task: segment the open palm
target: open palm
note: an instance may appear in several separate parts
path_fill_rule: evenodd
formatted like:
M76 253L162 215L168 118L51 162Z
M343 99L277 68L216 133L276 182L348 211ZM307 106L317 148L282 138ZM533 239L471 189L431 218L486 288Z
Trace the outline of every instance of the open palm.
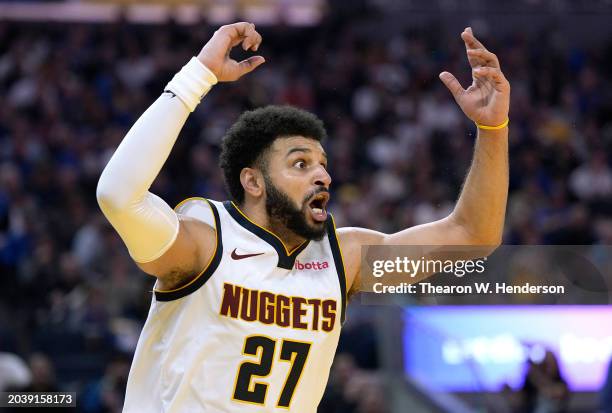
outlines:
M450 72L441 72L440 78L453 95L456 101L465 114L473 121L481 125L496 126L504 123L508 119L510 92L510 84L501 71L497 56L486 49L474 36L471 28L466 28L461 36L465 43L468 60L472 69L472 84L465 90L456 78Z

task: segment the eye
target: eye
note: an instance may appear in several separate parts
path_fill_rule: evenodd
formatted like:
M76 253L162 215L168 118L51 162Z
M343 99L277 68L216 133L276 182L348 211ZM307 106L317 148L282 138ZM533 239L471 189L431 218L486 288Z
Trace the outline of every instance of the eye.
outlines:
M304 169L306 166L306 162L304 160L300 159L300 160L295 161L293 166L298 168L299 169Z

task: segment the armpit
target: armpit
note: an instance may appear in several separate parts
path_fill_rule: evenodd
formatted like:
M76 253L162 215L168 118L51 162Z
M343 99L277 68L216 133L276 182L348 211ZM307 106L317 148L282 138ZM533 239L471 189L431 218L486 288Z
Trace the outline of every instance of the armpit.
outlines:
M186 271L179 268L175 268L167 274L162 276L158 276L158 291L166 291L175 290L180 288L186 285L196 277L197 277L198 273L191 271Z

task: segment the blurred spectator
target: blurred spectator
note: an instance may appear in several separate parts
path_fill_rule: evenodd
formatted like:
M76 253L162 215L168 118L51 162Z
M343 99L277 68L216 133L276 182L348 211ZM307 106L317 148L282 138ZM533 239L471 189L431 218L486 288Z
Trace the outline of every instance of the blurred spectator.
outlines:
M317 410L322 413L341 413L345 412L350 413L355 411L356 406L350 401L345 398L345 387L355 375L358 369L352 356L345 353L339 353L334 360L326 390L322 401Z
M87 385L80 399L83 413L120 413L122 409L125 392L130 366L131 357L119 356L108 365L103 376L99 379Z
M45 354L37 353L31 356L29 360L29 365L32 376L31 382L19 391L36 392L54 392L61 391L57 383L53 363Z
M323 400L319 406L318 411L322 413L387 413L388 409L381 377L373 371L364 370L357 367L352 356L346 353L339 353L334 360L327 388Z
M14 354L2 352L0 355L0 392L9 391L7 390L24 388L29 385L32 379L32 375L28 366L21 358Z
M570 177L570 187L579 198L588 201L609 198L612 194L612 172L607 164L605 152L595 152L589 162L577 168Z
M518 392L512 392L507 386L503 391L508 397L511 411L515 413L564 413L568 411L567 409L570 395L567 384L561 374L556 356L550 351L546 351L543 359L540 363L528 360L527 368L523 385Z
M29 385L12 390L24 392L58 392L66 389L61 388L57 380L53 363L46 354L38 353L30 355L29 362L29 367L32 375L32 379ZM45 411L60 412L66 408L60 407L45 407ZM40 407L30 407L26 408L20 408L21 411L26 412L37 412Z

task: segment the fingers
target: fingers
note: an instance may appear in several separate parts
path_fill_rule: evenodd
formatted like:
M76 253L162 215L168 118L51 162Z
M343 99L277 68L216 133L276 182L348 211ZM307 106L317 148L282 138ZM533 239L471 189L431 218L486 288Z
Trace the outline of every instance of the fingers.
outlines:
M255 30L255 26L253 23L245 22L240 22L227 25L221 27L218 32L228 37L231 48L241 43L245 51L248 50L257 51L262 41L261 35Z
M499 69L500 67L499 60L495 54L485 49L468 49L467 51L468 59L472 64L472 60L477 63L476 66L472 65L472 67L483 66L491 67Z
M246 52L248 50L257 51L262 39L261 35L255 30L255 25L250 22L250 27L246 29L244 35L243 48Z
M500 68L499 60L495 54L487 50L481 42L477 40L473 34L472 29L468 26L461 35L461 36L465 43L468 60L472 68L483 66L498 68Z
M460 97L465 91L458 80L457 80L455 76L448 72L443 72L438 76L441 80L449 90L455 99L457 102Z
M484 45L479 41L478 41L474 35L472 30L471 27L467 27L461 34L461 36L465 43L466 47L466 49L485 49Z
M509 89L509 83L499 68L487 67L480 67L473 70L473 75L478 79L485 79L489 80L493 83L495 88L499 91L505 91Z
M238 63L239 71L240 72L239 76L242 76L252 71L259 66L265 62L265 58L261 56L252 56Z
M238 22L236 23L230 24L222 26L218 29L218 32L229 35L233 40L237 39L237 38L246 36L247 31L252 29L255 26L251 23L247 22Z

